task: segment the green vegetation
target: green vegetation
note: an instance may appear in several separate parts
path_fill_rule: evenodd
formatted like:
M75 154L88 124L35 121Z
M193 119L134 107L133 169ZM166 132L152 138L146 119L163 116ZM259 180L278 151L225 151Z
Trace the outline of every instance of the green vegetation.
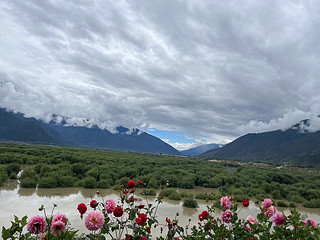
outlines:
M185 200L184 198L183 205L184 207L193 208L197 208L198 206L198 204L196 200L192 198L186 198Z
M307 207L320 207L320 175L317 169L280 169L273 165L247 165L237 166L230 163L217 163L195 158L171 156L165 155L110 151L93 149L7 144L2 143L0 147L0 185L9 178L15 178L20 169L24 169L20 179L22 187L33 188L37 186L43 188L81 186L87 188L104 188L125 186L130 179L144 181L147 185L147 193L154 194L154 190L169 184L168 189L162 190L162 196L177 200L185 198L208 199L218 199L222 196L229 195L235 200L240 202L245 199L255 199L260 201L269 196L277 202L285 200L284 202L299 203ZM199 186L210 188L219 188L219 193L214 195L199 193L194 196L174 189L175 188L193 188ZM236 168L236 171L227 171L231 167Z

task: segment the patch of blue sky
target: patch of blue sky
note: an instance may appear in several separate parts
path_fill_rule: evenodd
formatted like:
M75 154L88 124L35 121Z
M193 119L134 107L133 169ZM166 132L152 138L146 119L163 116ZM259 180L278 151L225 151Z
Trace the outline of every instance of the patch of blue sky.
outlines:
M169 140L170 143L194 143L195 141L194 139L190 139L186 137L184 133L179 131L172 131L160 130L156 128L149 128L148 131L148 133L152 135L161 139L164 139Z

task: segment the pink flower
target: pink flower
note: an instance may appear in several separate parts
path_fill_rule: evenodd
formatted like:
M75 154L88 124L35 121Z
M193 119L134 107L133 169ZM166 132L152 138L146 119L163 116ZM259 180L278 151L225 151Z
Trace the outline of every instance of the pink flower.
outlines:
M270 207L272 204L272 200L270 199L264 199L264 201L262 203L262 208L266 209Z
M283 214L279 213L277 213L273 218L272 222L274 222L276 226L280 226L284 224L286 219L285 218Z
M249 215L247 218L247 221L251 223L252 224L258 224L258 223L255 217Z
M58 220L54 222L53 222L51 227L51 231L56 235L61 235L61 233L65 231L65 223L63 221L59 220Z
M227 211L221 212L221 219L224 220L222 221L226 223L230 223L232 219L232 212L229 210L225 210Z
M276 213L276 208L273 206L269 206L271 207L262 210L264 214L264 215L266 218L270 218L272 216Z
M222 207L224 207L226 209L230 209L231 207L231 199L229 197L225 196L221 198L220 202Z
M60 213L56 215L53 217L53 218L52 222L61 221L65 223L66 223L67 219L65 214Z
M27 230L32 233L34 234L38 234L43 232L45 229L47 225L47 223L45 217L37 215L37 216L32 217L29 221L27 225Z
M101 228L103 226L104 222L104 215L99 211L92 211L86 216L85 220L85 224L88 230L97 230Z
M112 213L116 207L116 204L114 200L113 199L109 199L106 204L105 207L105 208L107 212L108 213Z
M309 225L308 224L308 222L310 222L313 228L317 228L317 225L313 219L309 218L305 220L305 226Z
M246 224L246 227L248 231L251 231L252 230L249 224Z

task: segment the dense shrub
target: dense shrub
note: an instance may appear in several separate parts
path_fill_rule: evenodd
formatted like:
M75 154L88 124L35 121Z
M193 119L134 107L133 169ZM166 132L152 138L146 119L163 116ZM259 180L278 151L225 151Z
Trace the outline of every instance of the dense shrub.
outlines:
M283 201L279 200L278 202L277 200L277 206L282 207L288 207L288 203L287 203Z
M193 208L197 208L198 206L198 204L196 200L192 198L186 198L185 200L184 198L183 205L184 207Z
M27 177L25 177L20 180L20 184L22 188L35 188L37 186L37 182L36 179Z
M183 191L181 192L180 193L181 198L194 198L194 194L192 193L188 193Z
M44 177L40 179L39 178L39 183L38 187L43 188L53 188L57 187L57 179L55 177L51 176L46 176L48 177Z
M233 167L229 164L209 162L205 160L152 154L145 154L87 149L43 146L32 146L1 143L0 148L0 164L11 164L3 166L6 172L0 171L0 185L9 177L14 178L13 172L17 172L20 164L29 164L20 179L27 177L39 183L39 187L47 187L50 182L57 187L84 186L88 188L105 188L111 186L116 189L120 189L130 179L138 178L147 183L147 188L161 189L168 184L171 187L192 188L196 186L219 188L221 195L231 195L238 201L248 197L261 200L266 197L298 203L303 203L307 206L317 206L317 202L320 201L320 173L315 169L279 169L272 165L256 166L245 165L238 167L236 162ZM231 168L236 168L236 171L227 171Z
M12 173L18 174L21 170L21 165L18 163L11 163L7 165L7 174L10 175Z
M143 189L141 193L144 195L156 196L157 193L155 189L149 188L151 189Z
M181 196L179 192L175 191L171 193L168 197L170 200L181 200Z
M83 181L83 187L88 188L95 188L97 186L97 182L96 182L95 178L91 177L85 177Z
M209 200L214 200L215 198L215 196L212 192L211 194L205 193L196 193L195 196L196 199Z

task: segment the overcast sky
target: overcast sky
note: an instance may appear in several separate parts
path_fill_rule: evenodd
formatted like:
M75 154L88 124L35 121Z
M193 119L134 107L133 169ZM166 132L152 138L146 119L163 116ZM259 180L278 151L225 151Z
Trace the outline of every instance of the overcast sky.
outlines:
M0 0L0 106L22 112L27 115L48 121L53 114L70 117L69 124L88 119L90 124L98 124L102 128L112 129L116 126L139 127L163 139L179 149L183 149L203 143L226 143L248 132L259 132L287 128L304 118L313 118L312 130L320 130L320 125L315 116L320 114L320 1L274 1L270 0L260 1L183 0L179 1L167 0L94 1L82 0L69 1L61 0Z

